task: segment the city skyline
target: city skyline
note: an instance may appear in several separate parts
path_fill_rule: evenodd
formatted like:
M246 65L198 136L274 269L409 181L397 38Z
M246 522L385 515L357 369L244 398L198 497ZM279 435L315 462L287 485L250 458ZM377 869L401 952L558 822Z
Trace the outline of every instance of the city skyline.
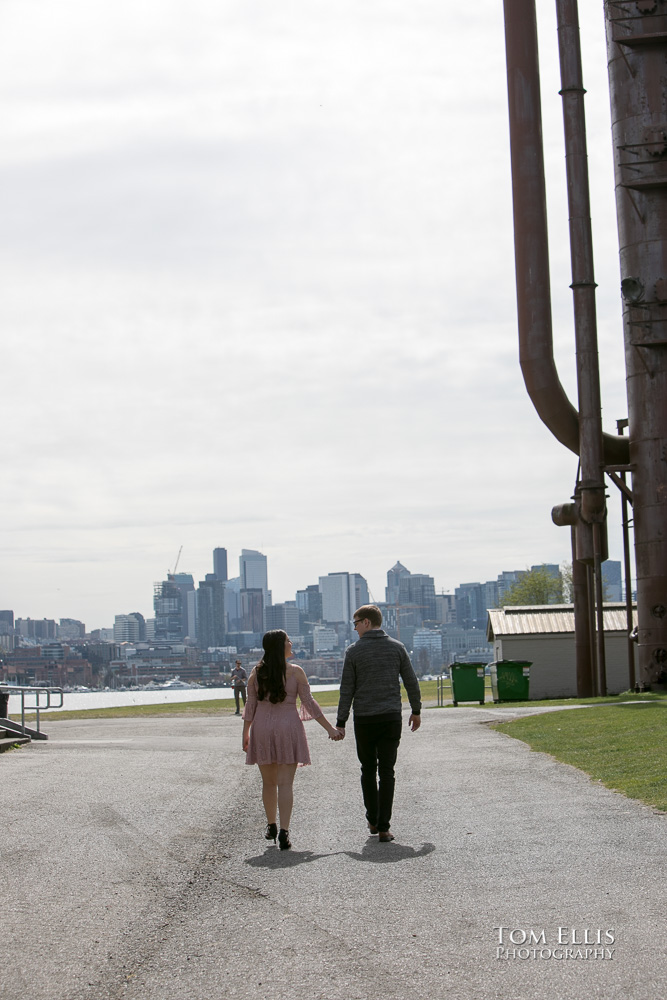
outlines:
M373 593L382 592L385 569L395 561L434 576L440 590L546 560L569 561L569 532L551 524L550 509L572 495L578 462L541 424L524 389L518 359L506 82L502 4L489 0L457 10L456 36L471 43L453 47L451 13L445 5L321 4L300 0L284 7L260 0L250 8L225 0L105 5L37 0L5 7L0 38L0 79L5 97L0 253L5 279L0 314L3 337L3 488L0 492L0 605L38 616L79 616L94 628L124 609L149 612L150 586L172 568L182 544L182 568L202 580L216 538L235 554L245 545L267 554L274 601L344 566L364 574ZM606 53L602 10L582 3L581 12L604 426L609 433L627 413ZM569 239L554 5L538 5L555 353L565 391L576 404ZM618 491L610 487L610 556L622 558Z
M431 579L435 595L453 595L457 589L470 584L499 581L506 575L513 578L516 573L529 570L531 566L507 568L474 579L470 576L453 584L450 590L439 587L436 578L428 572L414 571L397 560L395 564L386 568L382 587L374 591L368 585L368 591L360 591L357 583L357 601L353 600L354 580L362 580L362 587L369 582L363 573L336 570L323 574L317 574L316 579L301 581L295 591L278 598L274 596L270 585L268 590L272 597L272 606L297 600L299 592L304 592L307 587L318 587L321 595L325 589L325 605L322 621L333 620L326 617L326 589L323 584L333 585L335 577L350 577L350 594L329 606L337 607L339 602L346 610L341 621L351 615L354 606L369 602L383 605L397 603L402 599L407 604L414 602L415 597L408 589L401 599L396 585L395 600L387 601L388 592L391 588L390 579L397 565L406 572L412 583L418 583L423 579ZM40 615L29 611L18 610L10 603L5 607L13 612L16 619L81 621L86 625L86 633L96 630L113 628L115 618L140 614L147 622L155 617L155 595L162 595L163 588L169 580L179 583L179 578L188 579L194 584L194 594L202 587L210 587L216 575L209 569L199 575L190 573L180 567L176 576L169 571L159 580L152 581L148 588L149 598L143 607L129 607L125 601L113 613L109 621L93 624L77 614L75 609L71 609L67 615L49 614ZM255 550L242 549L243 553L252 552L252 556L264 556L264 578L270 580L271 568L265 554ZM240 577L232 577L223 583L234 586L240 582ZM220 553L222 547L217 547L210 552ZM555 565L544 561L536 565ZM183 610L187 612L187 605L184 600ZM343 594L349 585L345 583L343 589ZM257 582L251 578L250 583ZM237 595L242 591L236 590Z

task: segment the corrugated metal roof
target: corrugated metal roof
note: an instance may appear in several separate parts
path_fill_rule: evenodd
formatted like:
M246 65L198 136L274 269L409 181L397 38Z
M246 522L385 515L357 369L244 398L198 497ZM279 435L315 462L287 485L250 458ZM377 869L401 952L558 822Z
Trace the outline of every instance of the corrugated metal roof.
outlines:
M574 616L573 605L549 605L529 607L510 606L499 609L488 609L487 640L492 641L495 636L512 635L574 633ZM609 603L604 605L603 618L605 632L627 632L627 615L625 603ZM636 606L633 610L633 625L637 624Z

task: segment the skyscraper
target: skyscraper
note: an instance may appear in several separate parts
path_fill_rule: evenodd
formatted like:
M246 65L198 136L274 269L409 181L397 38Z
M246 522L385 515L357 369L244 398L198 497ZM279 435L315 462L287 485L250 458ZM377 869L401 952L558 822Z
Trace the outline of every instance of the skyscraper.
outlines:
M202 649L223 646L225 642L226 625L225 618L225 582L220 580L206 580L200 582L197 592L197 636L198 646Z
M358 605L356 604L355 575L345 572L340 573L330 573L326 576L319 577L319 587L322 598L322 618L324 622L335 623L347 623L351 621L352 613Z
M213 563L214 575L217 580L227 581L228 577L227 552L226 548L218 547L213 550Z
M263 605L265 606L270 603L269 599L267 565L267 557L259 551L243 549L239 560L240 572L240 591L261 589L263 594Z
M260 633L264 632L264 597L262 588L254 588L240 589L241 609L242 631Z
M400 581L402 577L411 575L409 570L398 561L387 573L386 603L396 605L399 601Z
M181 589L174 581L173 574L168 574L168 580L154 583L154 639L158 642L182 642L184 637L183 626L183 598Z

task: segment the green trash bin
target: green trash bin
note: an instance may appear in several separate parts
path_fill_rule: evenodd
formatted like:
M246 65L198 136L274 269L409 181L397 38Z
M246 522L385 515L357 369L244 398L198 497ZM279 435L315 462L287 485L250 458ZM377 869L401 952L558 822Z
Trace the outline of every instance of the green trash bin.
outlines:
M503 660L490 663L492 693L494 704L503 701L522 701L529 700L529 684L531 661L519 661Z
M451 668L451 681L453 705L457 706L460 701L478 701L483 705L485 696L484 683L486 663L452 663Z

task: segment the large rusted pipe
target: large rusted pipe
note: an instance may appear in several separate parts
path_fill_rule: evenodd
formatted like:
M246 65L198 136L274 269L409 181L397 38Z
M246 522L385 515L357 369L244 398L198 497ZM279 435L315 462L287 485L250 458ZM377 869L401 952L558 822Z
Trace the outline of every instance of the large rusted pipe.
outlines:
M667 17L664 3L638 0L605 4L619 239L628 403L630 454L633 466L632 477L638 624L638 663L640 684L650 685L667 679L667 109L665 105L665 71L667 55Z
M555 437L575 454L580 454L579 414L569 400L560 382L554 361L548 247L548 239L535 4L533 0L504 0L513 199L520 363L527 391L540 417ZM603 460L609 464L627 464L629 457L627 441L616 436L604 434L603 439Z

